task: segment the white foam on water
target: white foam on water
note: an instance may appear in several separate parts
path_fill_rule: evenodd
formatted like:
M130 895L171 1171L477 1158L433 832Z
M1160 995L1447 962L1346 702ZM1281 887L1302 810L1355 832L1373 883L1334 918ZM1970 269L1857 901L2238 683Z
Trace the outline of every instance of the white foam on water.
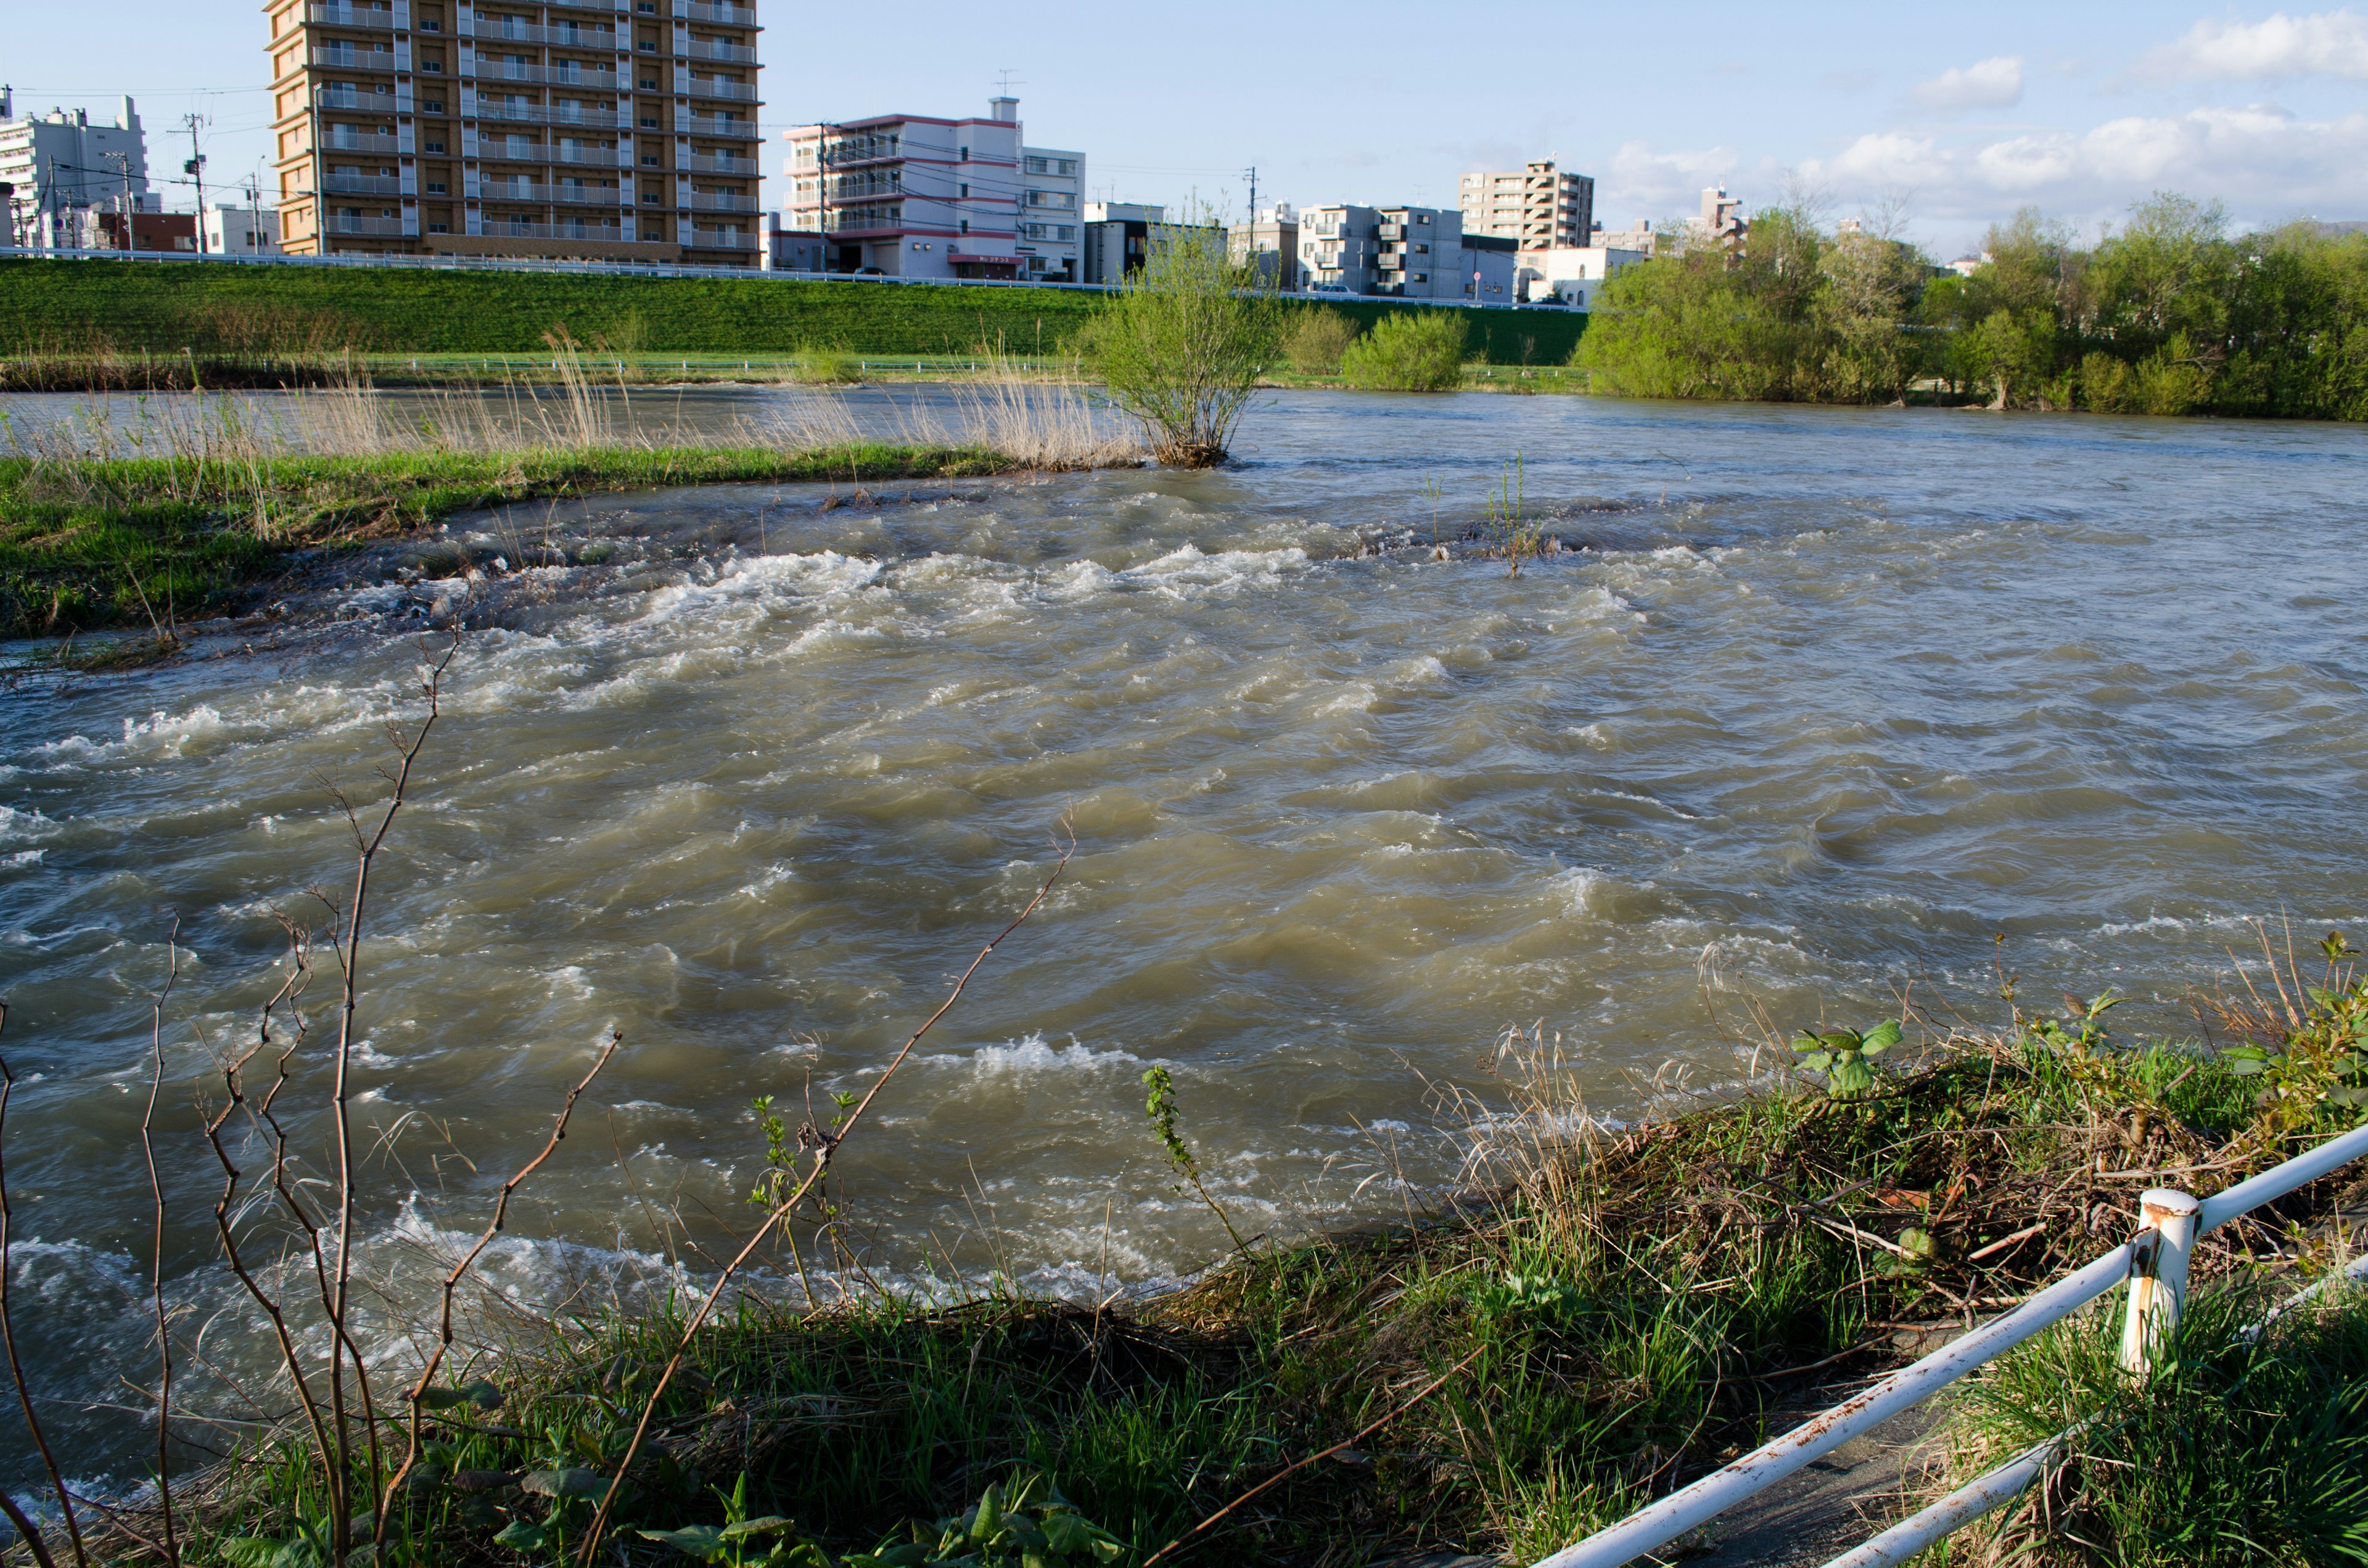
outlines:
M1098 1071L1140 1063L1141 1059L1121 1048L1098 1052L1073 1038L1065 1048L1050 1045L1041 1033L1033 1033L1020 1040L978 1048L966 1056L945 1052L925 1059L934 1063L968 1064L977 1073L989 1075L1027 1074L1047 1072Z
M16 852L0 857L0 869L13 869L40 865L47 850L35 849Z
M36 809L20 810L0 804L0 844L38 842L57 836L63 828Z
M709 574L657 589L649 596L642 619L646 623L665 622L712 610L719 606L775 597L811 597L851 594L876 584L884 571L881 563L825 550L817 553L733 557Z

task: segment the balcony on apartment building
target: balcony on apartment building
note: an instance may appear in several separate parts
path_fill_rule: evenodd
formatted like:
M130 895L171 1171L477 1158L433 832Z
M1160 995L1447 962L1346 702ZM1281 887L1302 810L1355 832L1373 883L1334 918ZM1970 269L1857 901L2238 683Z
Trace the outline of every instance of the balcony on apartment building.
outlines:
M744 192L705 192L694 191L688 199L691 210L736 213L753 213L758 210L757 198Z
M324 190L332 195L400 196L403 192L403 181L399 176L362 176L331 172L323 176Z
M582 220L551 222L488 214L484 220L482 233L487 236L624 243L624 233L621 224L603 224Z
M752 84L691 74L688 83L688 95L693 97L709 97L753 103L757 100L757 89Z
M526 62L480 58L475 74L481 83L519 82L576 86L610 94L619 91L619 76L613 69L591 69L577 62L556 62L547 66Z
M548 44L559 47L613 51L620 48L617 29L608 26L588 26L568 21L543 26L506 17L481 17L461 29L461 35L483 40Z
M563 145L550 149L549 162L588 167L612 168L632 166L632 153L612 148L572 147Z
M695 151L680 166L686 171L694 173L756 177L760 172L758 159Z
M686 17L691 21L710 24L751 27L757 25L754 9L704 0L673 0L674 14L677 17Z
M565 105L544 106L541 104L491 99L480 94L473 113L482 119L518 123L582 127L591 129L614 129L628 124L628 118L609 110L586 109Z
M306 21L311 24L361 28L390 31L397 30L397 10L392 6L358 6L336 3L313 3L307 6ZM407 6L403 20L407 25Z
M321 144L321 151L329 153L363 154L395 156L402 153L400 138L390 135L356 133L340 137L338 132L349 129L342 126L331 126L327 140Z
M762 140L762 134L754 119L700 115L695 109L678 118L677 131L700 136L746 140Z
M325 109L370 110L391 114L394 108L394 96L391 85L381 85L368 93L352 84L326 84L315 89L314 97L317 106Z
M717 40L692 39L688 47L689 57L696 61L741 63L755 63L757 52L753 47Z
M397 53L390 48L358 49L350 45L333 42L314 46L309 52L309 63L314 67L392 73L396 69Z
M398 217L380 217L337 214L332 213L326 219L326 232L332 235L400 237L405 233L404 221Z

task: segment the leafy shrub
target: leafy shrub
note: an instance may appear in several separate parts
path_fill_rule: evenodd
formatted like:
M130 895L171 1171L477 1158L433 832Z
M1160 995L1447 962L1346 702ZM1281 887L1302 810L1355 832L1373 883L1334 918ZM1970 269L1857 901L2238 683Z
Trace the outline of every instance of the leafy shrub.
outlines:
M1366 390L1431 392L1452 390L1462 385L1467 325L1458 313L1445 311L1411 311L1384 317L1368 334L1349 346L1341 358L1341 371L1351 385Z
M1333 374L1340 370L1344 355L1360 336L1355 324L1338 310L1323 307L1296 311L1283 337L1283 356L1295 369L1307 374Z
M1903 1037L1900 1020L1886 1020L1865 1033L1847 1028L1818 1034L1804 1030L1796 1035L1791 1047L1801 1054L1800 1066L1826 1074L1828 1094L1835 1098L1859 1097L1873 1091L1875 1081L1870 1061L1896 1046Z
M2114 356L2094 351L2084 358L2078 373L2082 403L2091 411L2107 414L2131 412L2137 406L2129 367Z

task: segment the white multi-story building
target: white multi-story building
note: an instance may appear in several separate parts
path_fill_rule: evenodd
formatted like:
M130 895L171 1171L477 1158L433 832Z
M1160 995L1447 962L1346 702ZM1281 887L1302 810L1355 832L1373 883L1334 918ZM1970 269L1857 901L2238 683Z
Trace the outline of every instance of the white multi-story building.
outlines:
M1302 210L1298 238L1299 258L1312 291L1505 304L1515 303L1517 241L1491 236L1465 236L1460 212L1419 207L1378 208L1339 204Z
M280 252L279 216L276 210L257 207L243 208L220 203L206 210L201 216L204 249L211 255L269 255Z
M1017 252L1023 258L1019 276L1027 280L1074 282L1083 281L1080 236L1084 215L1086 156L1082 152L1022 146Z
M826 270L924 278L1077 279L1087 163L1082 153L1027 148L1015 98L996 97L989 117L952 119L899 114L797 127L785 133L791 150L785 169L791 188L783 225L788 232L821 233Z
M1464 233L1514 239L1522 253L1587 246L1593 226L1594 179L1563 170L1551 160L1532 161L1523 170L1474 172L1463 176L1458 192Z
M92 212L155 211L148 183L143 132L131 97L123 97L115 125L93 125L84 110L53 109L46 117L16 117L11 90L0 86L0 183L12 187L6 199L7 244L36 249L73 248L81 244Z
M1520 256L1519 287L1525 302L1540 302L1553 298L1576 310L1589 311L1603 282L1625 268L1651 258L1646 251L1597 245L1583 247L1558 246L1544 251L1525 253Z

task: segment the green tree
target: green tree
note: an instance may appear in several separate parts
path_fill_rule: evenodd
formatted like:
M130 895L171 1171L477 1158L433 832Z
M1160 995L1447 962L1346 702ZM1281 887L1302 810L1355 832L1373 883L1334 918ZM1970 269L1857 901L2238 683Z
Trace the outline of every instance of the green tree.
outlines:
M1232 259L1223 227L1197 220L1167 226L1153 234L1144 264L1089 328L1085 347L1115 403L1142 422L1161 463L1202 468L1221 463L1258 381L1281 355L1282 309L1271 286L1261 286L1250 267Z

